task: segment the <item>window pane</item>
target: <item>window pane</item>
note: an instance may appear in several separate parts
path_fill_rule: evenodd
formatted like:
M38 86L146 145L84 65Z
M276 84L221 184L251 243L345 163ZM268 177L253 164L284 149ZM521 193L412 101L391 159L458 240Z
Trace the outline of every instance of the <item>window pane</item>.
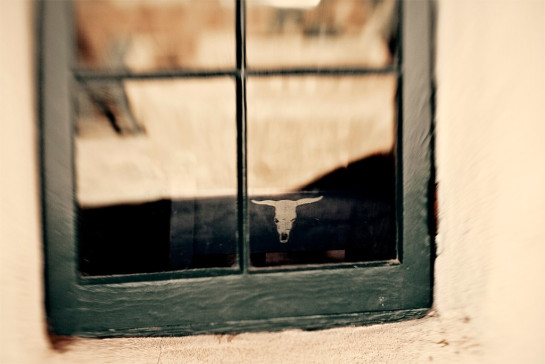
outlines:
M83 273L92 274L135 273L212 266L231 266L236 259L236 148L235 85L231 79L177 80L88 82L80 84L76 102L76 166L77 200L80 210L79 218L80 266Z
M321 77L289 77L249 78L248 83L248 173L250 224L250 245L252 264L259 266L269 265L381 260L395 258L395 163L394 156L396 75L379 76Z
M128 69L134 71L145 71L163 69L230 67L235 67L234 1L206 0L164 0L160 1L150 0L76 0L75 9L78 66L97 70L114 69Z
M314 66L358 66L383 67L392 63L396 51L397 37L397 19L396 2L391 0L249 0L247 19L247 57L249 67Z

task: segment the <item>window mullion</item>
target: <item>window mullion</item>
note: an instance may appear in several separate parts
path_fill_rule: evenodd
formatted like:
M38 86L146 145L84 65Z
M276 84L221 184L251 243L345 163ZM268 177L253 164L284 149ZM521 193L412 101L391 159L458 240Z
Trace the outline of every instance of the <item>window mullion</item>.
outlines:
M246 36L246 27L245 0L235 0L236 8L235 22L236 46L236 64L237 68L236 81L236 97L237 141L237 210L238 232L238 259L240 268L243 273L248 272L249 260L248 225L247 202L247 158L246 154L247 150L246 110Z

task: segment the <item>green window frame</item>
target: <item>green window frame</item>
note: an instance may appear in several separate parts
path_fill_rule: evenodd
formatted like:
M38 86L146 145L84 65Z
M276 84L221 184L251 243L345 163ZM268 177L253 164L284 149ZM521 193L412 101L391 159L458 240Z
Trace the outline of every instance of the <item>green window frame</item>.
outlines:
M433 229L433 197L434 187L431 59L432 23L431 3L427 1L406 1L399 4L401 58L395 68L398 75L397 112L397 259L388 261L334 264L261 270L249 267L246 223L239 223L238 267L99 277L83 277L78 270L77 211L75 202L74 159L71 87L81 75L71 69L72 20L70 4L64 1L38 1L38 103L41 131L41 157L43 233L45 252L46 305L49 329L52 334L91 337L181 335L285 329L289 328L318 329L344 325L356 325L423 317L432 305ZM248 72L245 63L245 0L234 0L236 4L237 69L216 75L234 77L237 89L238 171L238 196L245 195L245 85ZM239 198L237 208L239 222L247 218L248 198ZM294 73L326 74L333 71L326 69L298 70ZM209 77L214 75L192 72L167 77Z

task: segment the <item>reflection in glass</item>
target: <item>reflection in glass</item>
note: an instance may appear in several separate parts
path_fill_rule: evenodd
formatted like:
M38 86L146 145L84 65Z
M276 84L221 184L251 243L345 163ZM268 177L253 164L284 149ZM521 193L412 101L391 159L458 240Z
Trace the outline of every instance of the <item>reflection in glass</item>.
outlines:
M247 14L247 54L248 64L250 68L267 67L308 66L356 66L383 67L391 64L396 53L397 41L397 13L395 0L258 0L249 0Z
M118 70L145 71L165 69L190 68L235 67L234 1L206 0L166 0L161 1L149 0L76 0L75 5L75 16L78 66L96 70Z
M172 270L185 268L230 266L236 261L236 151L235 86L231 79L200 79L196 80L114 81L94 81L80 84L76 99L76 195L79 208L79 235L80 269L84 274L94 275Z
M381 76L317 77L305 76L250 78L248 82L248 174L251 262L256 266L395 259L395 103L396 75Z

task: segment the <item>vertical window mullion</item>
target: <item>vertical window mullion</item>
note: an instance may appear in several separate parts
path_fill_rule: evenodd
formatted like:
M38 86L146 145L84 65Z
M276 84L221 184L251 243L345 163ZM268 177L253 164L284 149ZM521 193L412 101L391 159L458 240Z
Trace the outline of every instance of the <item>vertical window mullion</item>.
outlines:
M235 9L236 57L236 64L237 68L236 79L236 108L237 130L237 210L238 232L238 259L240 268L243 273L247 273L249 262L248 227L247 206L247 155L246 108L246 27L245 0L234 0L236 5Z
M397 259L403 262L403 238L404 230L403 218L404 214L403 189L403 98L403 70L404 66L403 61L403 46L404 46L402 29L404 20L403 13L403 5L402 1L398 1L396 10L398 14L397 37L397 43L395 59L397 79L397 87L395 99L396 101L396 118L395 122L396 128L395 146L394 151L395 155L396 193L396 239Z

